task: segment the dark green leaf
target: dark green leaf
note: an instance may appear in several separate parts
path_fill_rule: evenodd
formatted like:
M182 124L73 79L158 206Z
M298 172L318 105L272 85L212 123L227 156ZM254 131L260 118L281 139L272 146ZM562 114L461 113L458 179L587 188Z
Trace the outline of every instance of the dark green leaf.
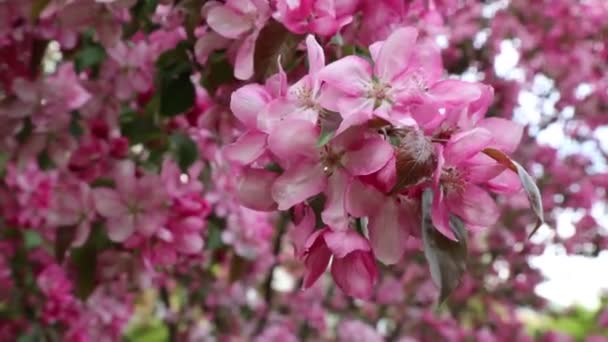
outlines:
M208 233L205 245L208 250L214 250L219 249L224 246L221 236L222 234L222 227L225 223L225 220L215 217L211 217L213 218L209 219Z
M182 172L187 172L188 168L198 159L199 155L197 144L188 136L184 134L180 133L173 133L170 138L171 150L173 153L175 159Z
M190 78L192 70L191 60L188 54L189 45L185 42L181 42L174 49L164 52L158 59L156 64L157 68L156 82L160 91L160 114L164 116L174 116L182 113L188 110L194 105L195 97L195 88Z
M208 64L207 72L202 82L203 86L211 93L213 93L223 84L229 83L234 80L233 73L233 68L229 61L225 58L210 58Z
M26 117L23 122L23 125L20 131L17 133L16 138L19 143L24 143L30 136L32 132L33 128L33 126L30 118Z
M98 66L104 61L106 57L106 53L103 47L98 44L92 43L84 47L75 55L75 64L77 71L82 71L89 68Z
M63 262L64 257L66 252L71 245L74 239L76 231L76 226L62 226L57 229L55 244L55 257L60 263Z
M128 138L131 144L145 143L162 136L163 133L154 121L153 117L150 115L146 115L130 112L121 115L120 120L121 133Z
M92 293L95 288L96 282L97 258L98 253L109 245L110 243L101 225L99 224L95 224L87 240L83 246L78 248L73 248L70 254L72 263L76 270L76 293L78 297L84 300Z
M115 184L114 180L110 178L105 178L101 177L96 179L91 183L91 187L108 187L112 188L116 185Z
M178 115L187 111L194 105L195 99L195 89L193 84L190 79L190 72L186 72L164 78L161 82L160 91L160 113L164 116L173 116Z
M84 132L83 128L81 126L79 121L80 119L80 115L76 112L72 112L69 128L69 130L70 134L74 137L81 137Z
M459 284L462 276L466 269L467 247L467 237L465 228L461 220L457 217L452 215L450 218L450 226L458 241L454 241L446 237L437 230L434 226L431 217L431 210L433 194L432 190L427 189L423 192L422 201L422 235L424 251L425 256L429 265L431 276L433 281L440 291L439 303L442 303Z

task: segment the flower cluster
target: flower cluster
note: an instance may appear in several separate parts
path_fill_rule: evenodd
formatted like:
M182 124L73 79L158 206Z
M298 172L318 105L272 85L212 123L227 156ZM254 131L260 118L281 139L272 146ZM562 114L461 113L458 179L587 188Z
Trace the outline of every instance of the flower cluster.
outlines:
M516 311L520 305L542 310L546 302L533 292L543 276L528 263L529 256L543 253L544 244L526 237L544 223L554 224L563 208L576 211L574 236L547 233L569 253L598 254L608 243L598 212L607 194L606 173L596 168L605 155L564 154L537 142L535 134L558 124L587 150L606 118L605 37L608 8L599 0L571 4L566 1L528 3L524 1L386 0L40 0L0 1L0 315L0 335L7 340L114 341L143 339L142 330L156 330L170 341L243 340L480 340L531 340ZM519 98L538 93L539 82L550 84L539 123L519 107ZM509 43L519 51L519 75L509 77L498 71L501 50ZM606 313L597 313L597 335L604 333ZM431 308L438 300L447 303L437 313ZM579 73L566 72L572 64L580 65ZM562 336L547 332L547 341Z
M427 187L435 194L432 205L432 224L448 239L457 240L449 222L452 215L462 221L468 229L475 231L491 227L498 220L499 210L487 190L502 194L514 193L521 188L518 175L483 151L489 149L510 153L515 150L523 134L522 126L501 118L484 118L493 90L482 84L444 78L439 49L429 41L419 37L416 28L405 27L395 30L386 40L376 42L369 47L370 59L351 54L326 65L325 52L311 34L305 39L309 72L291 85L280 83L277 92L267 84L248 84L235 91L231 98L231 109L246 129L236 142L224 148L227 158L242 168L238 191L242 204L256 210L294 210L303 212L295 243L307 267L304 287L310 287L323 272L332 257L332 273L337 283L348 295L369 299L378 276L374 258L386 264L400 262L410 235L419 236L421 197ZM320 213L324 229L315 231L315 219L310 199L324 197L324 206ZM354 231L363 220L368 237L364 237ZM277 165L281 172L268 169L268 165ZM277 78L286 79L281 70Z

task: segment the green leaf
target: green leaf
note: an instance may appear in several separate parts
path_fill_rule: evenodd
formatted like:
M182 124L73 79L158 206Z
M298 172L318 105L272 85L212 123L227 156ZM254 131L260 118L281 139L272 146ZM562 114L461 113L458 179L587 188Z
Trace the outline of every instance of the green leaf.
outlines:
M160 90L161 94L160 103L160 114L166 116L175 116L187 111L194 105L195 97L195 89L193 84L190 79L190 73L182 73L180 74L162 79Z
M29 250L38 247L42 244L43 241L41 237L38 232L31 230L25 230L23 234L25 248Z
M171 135L170 140L171 151L172 151L175 159L182 172L187 172L188 168L198 159L199 153L197 145L189 136L182 133L175 133Z
M89 68L99 66L105 60L106 56L106 51L100 44L91 43L80 50L75 56L75 65L77 71L82 71Z
M322 147L326 145L333 137L335 133L334 131L322 131L317 142L317 147Z
M76 293L79 298L84 300L92 293L95 288L96 284L97 256L100 251L107 247L110 243L100 224L95 224L92 229L88 239L82 247L72 249L70 254L72 263L76 270Z
M192 70L191 60L188 54L189 45L185 42L182 42L173 49L165 52L158 58L156 65L157 69L156 81L160 92L160 114L164 116L174 116L187 111L194 105L195 99L195 88L190 78Z
M429 265L431 276L433 281L440 291L439 303L443 302L453 290L457 288L464 273L466 268L467 250L467 235L463 222L457 217L452 215L450 218L450 227L458 241L454 241L446 237L436 229L432 222L431 214L431 210L433 194L432 190L427 188L423 193L422 200L422 236L424 252L426 258Z
M78 112L72 112L69 127L69 133L74 137L79 137L83 135L84 131L79 121L80 120L80 116Z
M74 239L76 232L76 226L62 226L57 229L55 244L55 257L60 263L64 261L63 260L67 251L71 245Z
M163 133L154 121L153 117L150 115L140 114L132 112L128 112L121 115L120 120L120 126L122 135L128 137L130 144L146 143L163 135Z
M0 151L0 178L4 178L3 177L6 167L7 164L10 159L10 155L6 152L4 152Z
M216 220L210 219L209 222L208 233L206 243L206 248L211 251L219 249L224 246L221 236L221 228L222 220Z
M225 58L209 58L208 66L206 75L202 82L203 86L211 93L213 93L223 84L229 83L234 81L233 72L233 68L228 59L224 57Z

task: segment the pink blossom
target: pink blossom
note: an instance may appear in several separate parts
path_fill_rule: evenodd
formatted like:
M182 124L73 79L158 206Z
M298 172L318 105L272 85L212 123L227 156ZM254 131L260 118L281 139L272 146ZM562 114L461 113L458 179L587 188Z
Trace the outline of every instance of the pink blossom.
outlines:
M270 17L270 10L269 5L266 0L228 0L224 5L216 2L207 4L208 10L206 14L207 24L216 32L225 38L237 40L238 47L235 58L234 65L234 74L236 78L243 80L250 79L253 75L253 61L255 44L260 31L264 26Z
M115 189L101 187L93 190L96 210L106 219L106 226L110 240L118 242L123 242L133 234L137 232L145 236L150 236L156 233L162 226L166 219L166 195L162 188L158 187L158 178L150 173L137 178L135 174L135 165L128 160L117 164L114 173Z
M352 21L352 12L346 11L340 11L341 8L337 7L334 0L299 0L295 1L279 0L277 3L277 10L273 15L273 17L284 24L288 29L297 34L314 33L323 36L332 36L344 26L348 24Z
M415 28L408 27L395 30L385 41L376 42L369 47L373 62L373 67L367 60L353 55L345 57L326 66L320 73L320 78L330 86L329 94L325 95L323 104L326 108L339 111L343 119L337 133L341 132L351 126L364 123L376 116L384 119L398 126L411 126L416 124L408 111L408 106L427 102L445 105L454 105L474 99L479 96L478 89L468 83L455 80L439 80L442 71L440 57L436 47L427 43L416 43L418 32Z
M456 239L448 223L449 213L453 213L461 218L469 229L474 230L492 226L498 219L499 211L494 201L485 190L477 185L496 177L502 171L502 167L496 162L488 157L478 153L492 142L492 136L488 130L481 128L476 128L471 130L459 133L452 137L445 147L438 146L438 156L437 169L434 175L432 214L433 222L436 228L448 238Z
M52 226L58 227L65 226L76 226L76 231L71 245L77 247L82 246L88 238L91 228L91 224L95 216L94 205L91 190L87 184L82 182L76 182L71 184L59 184L54 190L52 201L49 210L47 218L47 223Z

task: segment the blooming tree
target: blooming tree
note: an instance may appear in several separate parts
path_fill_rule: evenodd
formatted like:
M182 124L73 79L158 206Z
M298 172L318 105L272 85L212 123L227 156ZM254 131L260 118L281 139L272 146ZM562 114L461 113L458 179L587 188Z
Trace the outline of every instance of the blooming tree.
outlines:
M542 276L528 264L528 256L541 254L546 243L562 246L570 253L596 254L608 245L608 235L594 214L605 199L608 174L594 166L604 160L606 151L595 153L596 163L583 153L562 154L538 141L538 133L555 126L579 144L602 144L594 133L607 124L608 92L605 68L608 6L600 0L579 3L539 1L530 6L526 1L262 0L6 0L0 2L0 244L0 326L3 338L60 341L115 341L131 337L150 307L171 341L253 340L257 341L334 340L349 341L532 340L517 315L518 307L544 308L545 301L533 293ZM543 113L537 121L517 106L520 97L538 93L539 82L545 83ZM577 210L576 234L566 237L550 232L561 210ZM519 50L517 77L499 72L497 64L507 43ZM545 240L529 239L541 226L550 233ZM598 317L598 342L605 322L605 312ZM550 333L546 341L560 340L560 334Z

